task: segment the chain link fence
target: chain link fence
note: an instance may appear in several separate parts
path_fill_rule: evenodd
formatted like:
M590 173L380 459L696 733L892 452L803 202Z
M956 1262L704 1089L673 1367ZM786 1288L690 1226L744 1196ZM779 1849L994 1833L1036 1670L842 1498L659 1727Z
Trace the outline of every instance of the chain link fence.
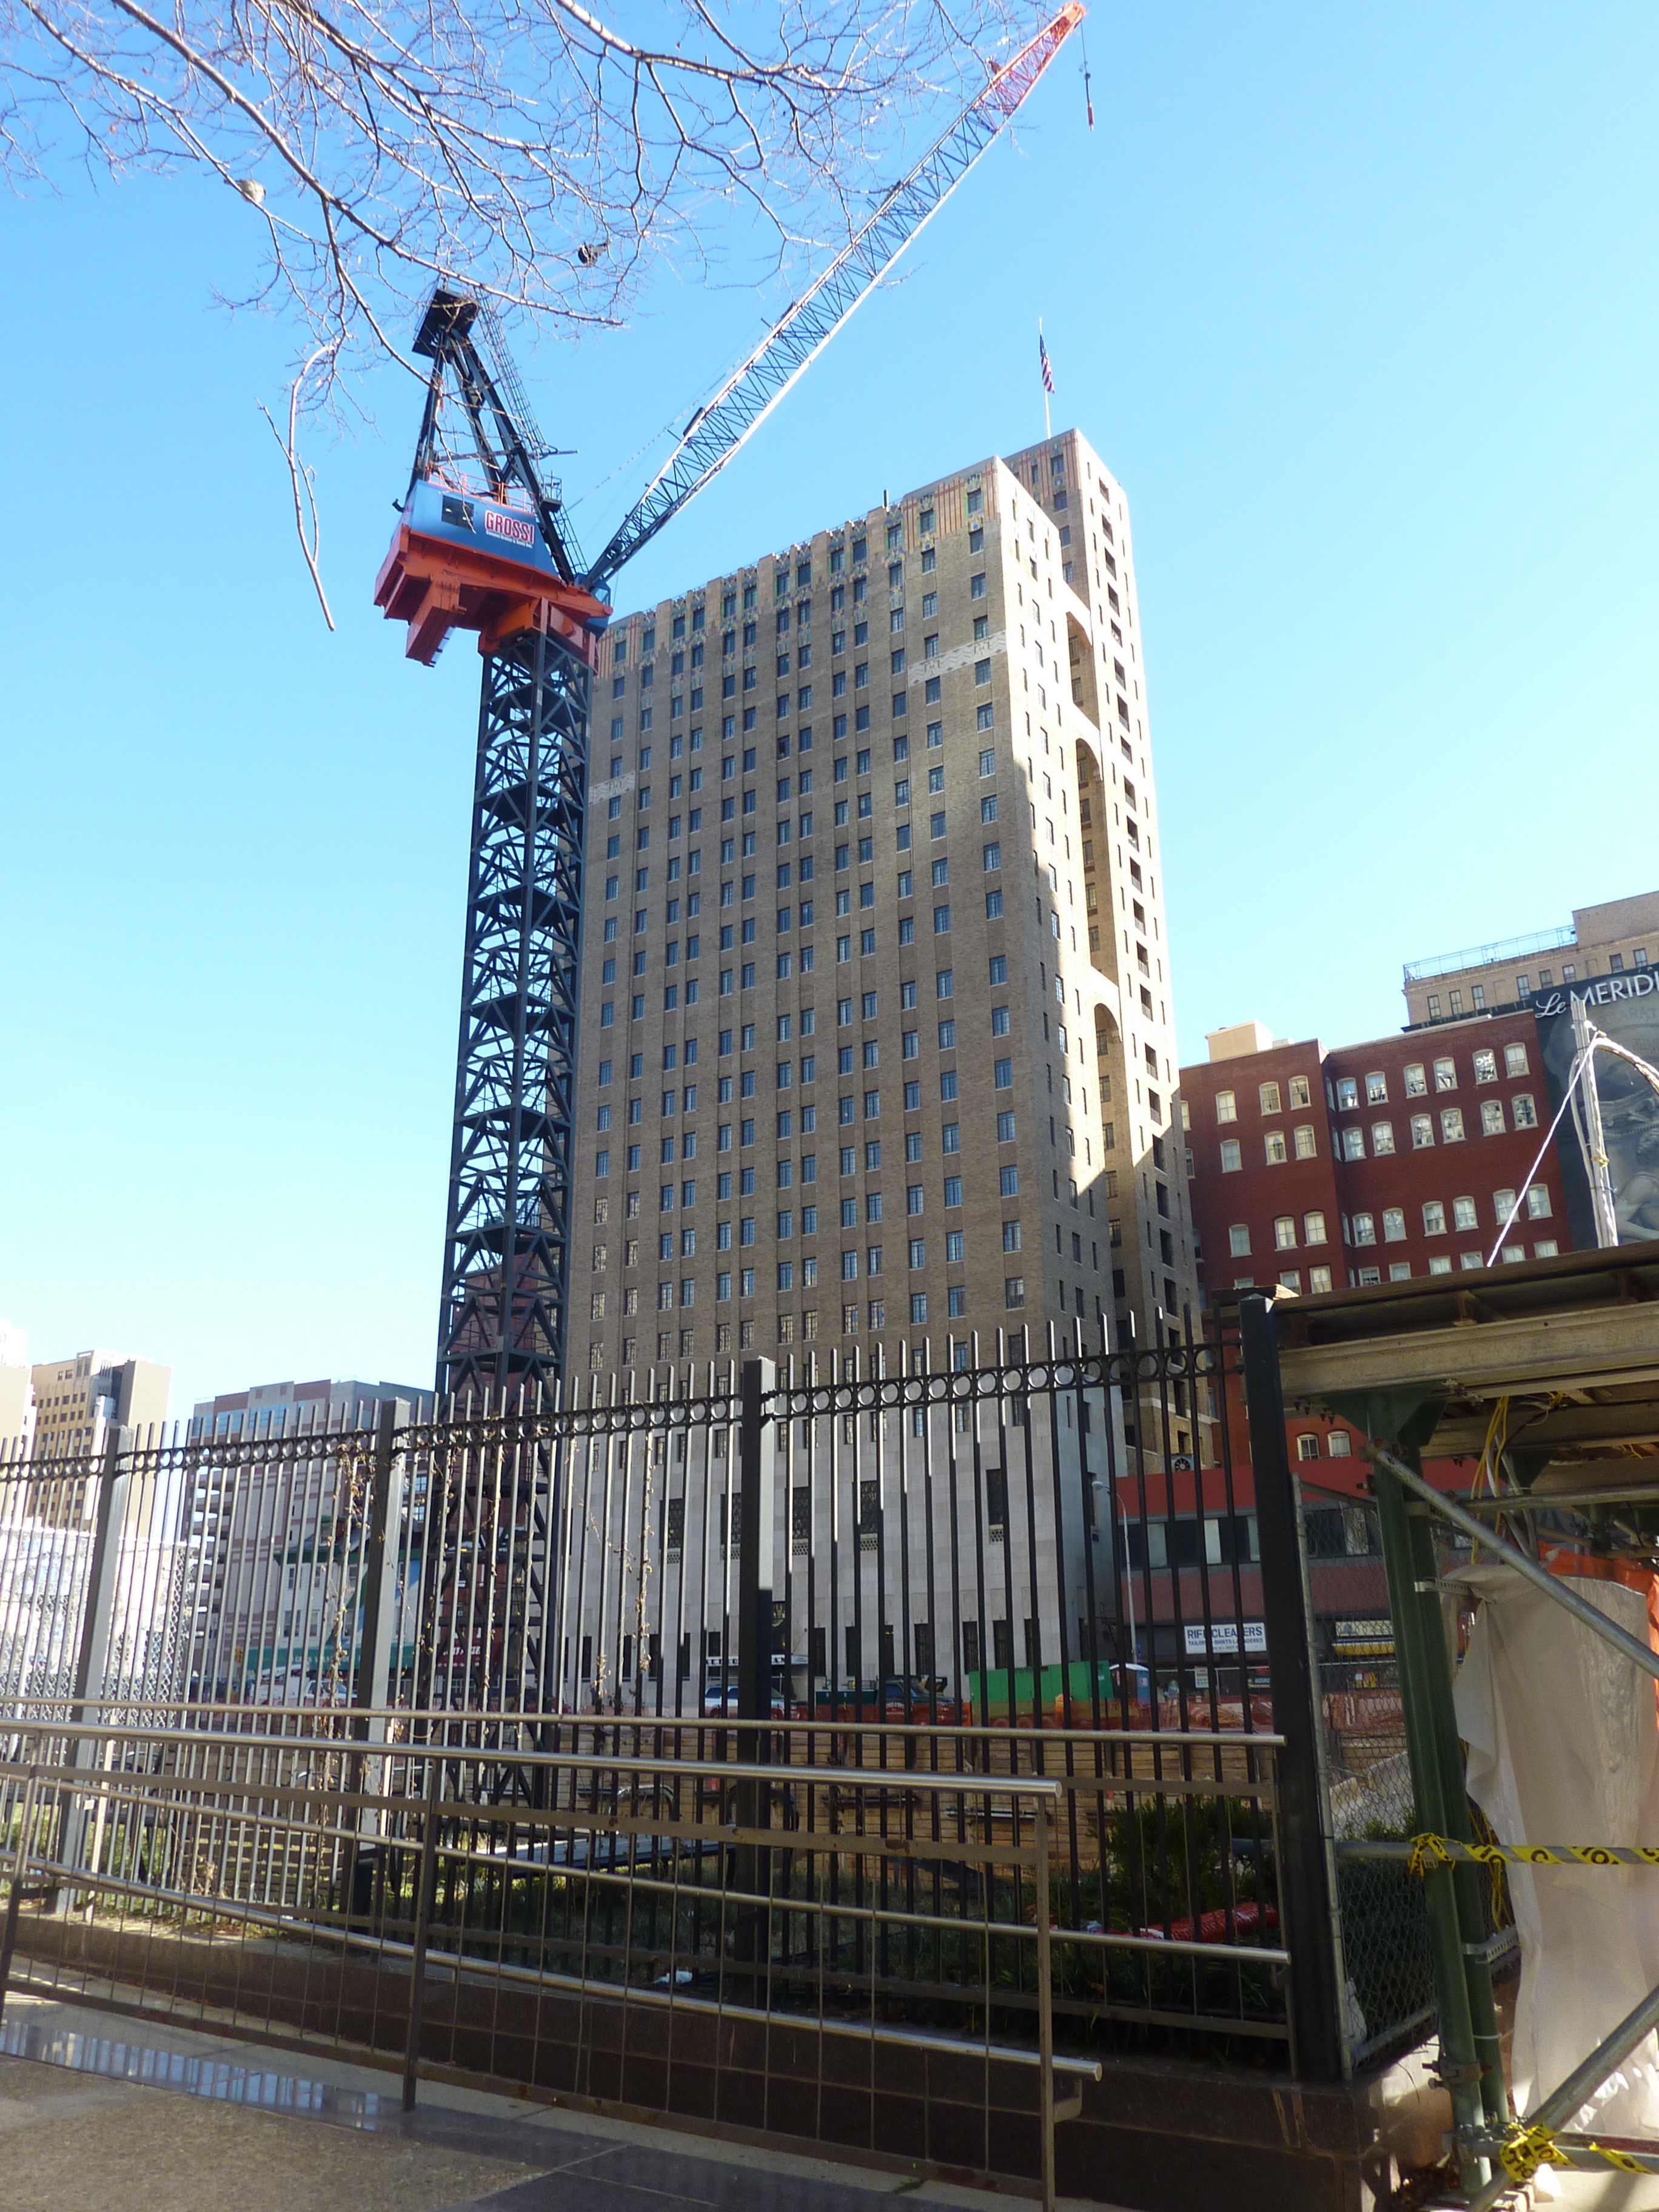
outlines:
M1396 2053L1430 2033L1437 2016L1423 1883L1403 1862L1346 1857L1341 1845L1359 1841L1404 1841L1419 1831L1378 1515L1374 1502L1304 1480L1301 1486L1315 1650L1346 1972L1346 2035L1355 2064ZM1516 1954L1512 1917L1500 1871L1486 1893L1486 1942L1495 1969ZM1446 1647L1455 1661L1468 1628L1454 1593L1443 1599ZM1436 1529L1441 1572L1467 1562L1467 1548L1453 1531ZM1470 1807L1477 1835L1485 1830L1477 1808Z

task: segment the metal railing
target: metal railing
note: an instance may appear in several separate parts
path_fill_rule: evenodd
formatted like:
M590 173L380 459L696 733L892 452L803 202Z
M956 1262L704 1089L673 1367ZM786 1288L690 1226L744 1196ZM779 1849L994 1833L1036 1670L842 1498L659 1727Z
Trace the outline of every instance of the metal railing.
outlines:
M1066 2090L1099 2074L1090 2025L1103 2008L1257 2037L1285 2034L1273 1866L1272 1736L1219 1753L1213 1741L1090 1731L1064 1740L969 1729L670 1727L616 1720L567 1724L558 1748L532 1748L486 1717L221 1712L118 1724L13 1717L0 1736L0 1869L11 1877L4 1954L12 1986L284 2044L402 2063L409 2102L422 2069L884 2152L901 2142L932 2162L1027 2174L1054 2200L1054 2128L1078 2106ZM909 2122L890 2104L888 2082L904 2083Z
M1404 981L1408 985L1467 969L1532 957L1540 952L1572 948L1577 943L1574 926L1565 925L1555 928L1404 963Z
M1052 1332L1044 1355L980 1367L745 1362L640 1401L611 1382L512 1401L447 1403L426 1420L386 1405L374 1423L242 1437L112 1438L99 1461L0 1465L0 1711L31 1725L149 1729L187 1765L195 1737L346 1762L418 1753L435 1738L465 1759L477 1802L531 1803L535 1761L627 1758L875 1776L939 1796L1028 1783L1060 1791L1049 1843L1058 1915L1068 1930L1051 1996L1059 2032L1097 2049L1248 2049L1328 2078L1340 2071L1328 1874L1321 1831L1300 1543L1280 1425L1254 1468L1234 1466L1220 1390L1240 1348L1213 1336L1119 1353ZM939 1967L877 1978L895 2018L920 2031L961 2008ZM69 1735L64 1759L83 1773L94 1738ZM922 1910L920 1863L907 1875L906 1912ZM999 2014L1018 2019L1028 1999L1009 1983Z

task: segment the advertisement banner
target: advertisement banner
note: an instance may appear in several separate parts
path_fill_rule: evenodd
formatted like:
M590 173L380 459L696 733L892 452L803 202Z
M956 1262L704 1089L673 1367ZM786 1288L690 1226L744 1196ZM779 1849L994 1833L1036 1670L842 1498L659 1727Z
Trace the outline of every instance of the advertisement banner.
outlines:
M1594 1062L1620 1243L1659 1240L1659 1096L1636 1068L1607 1053L1598 1053ZM1573 982L1538 994L1532 1001L1553 1115L1560 1104L1573 1062L1572 1000L1580 1000L1595 1028L1659 1066L1659 972L1645 968ZM1556 1146L1566 1194L1573 1244L1579 1249L1595 1249L1597 1242L1582 1130L1570 1108L1559 1127Z

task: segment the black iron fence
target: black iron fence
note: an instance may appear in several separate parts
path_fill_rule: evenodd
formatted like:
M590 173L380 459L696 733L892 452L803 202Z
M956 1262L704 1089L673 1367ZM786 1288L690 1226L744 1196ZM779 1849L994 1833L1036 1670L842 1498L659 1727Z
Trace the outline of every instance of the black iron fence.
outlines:
M453 1941L481 1928L514 1973L632 1990L766 1988L762 2012L817 2016L861 2005L915 2033L1028 2046L1047 2032L1071 2056L1171 2037L1330 2075L1353 2053L1332 1888L1330 1820L1318 1794L1322 1720L1296 1495L1279 1429L1236 1467L1222 1401L1228 1369L1256 1361L1253 1403L1275 1384L1267 1309L1255 1348L1212 1336L1119 1353L1056 1334L1040 1358L890 1374L841 1359L689 1376L646 1401L618 1382L498 1403L447 1404L425 1421L386 1406L374 1424L147 1441L117 1436L100 1460L0 1467L0 1697L20 1728L1 1814L21 1833L27 1769L38 1771L33 1845L56 1881L87 1874L98 1912L198 1913L303 1913L334 1942L406 1940L413 1809L441 1747L445 1865L460 1869ZM185 1850L183 1812L116 1810L120 1789L169 1790L198 1759L273 1785ZM966 1844L1028 1847L1030 1791L1042 1798L1051 1964L1036 2002L1026 1893L975 1874ZM534 1913L489 1854L553 1853ZM88 1820L74 1835L40 1826L67 1769ZM904 1839L857 1873L842 1834ZM720 1896L683 1917L661 1899L715 1881ZM344 1801L367 1789L385 1800L367 1827ZM1008 1933L963 1936L967 1909ZM597 1843L602 1803L627 1818ZM101 1759L136 1781L89 1781Z

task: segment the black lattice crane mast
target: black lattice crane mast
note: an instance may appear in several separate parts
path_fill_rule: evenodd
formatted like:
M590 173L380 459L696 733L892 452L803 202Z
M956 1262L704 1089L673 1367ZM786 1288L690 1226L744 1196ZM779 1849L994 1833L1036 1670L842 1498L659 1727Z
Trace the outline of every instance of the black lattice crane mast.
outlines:
M481 303L449 288L433 294L415 345L434 364L404 517L376 584L376 604L408 624L408 654L430 665L453 629L475 630L484 664L474 795L463 990L439 1338L438 1389L464 1394L555 1381L562 1373L565 1342L586 777L592 689L611 578L726 465L794 383L1018 107L1085 11L1070 0L988 82L689 425L669 461L591 566L583 568L511 364Z

